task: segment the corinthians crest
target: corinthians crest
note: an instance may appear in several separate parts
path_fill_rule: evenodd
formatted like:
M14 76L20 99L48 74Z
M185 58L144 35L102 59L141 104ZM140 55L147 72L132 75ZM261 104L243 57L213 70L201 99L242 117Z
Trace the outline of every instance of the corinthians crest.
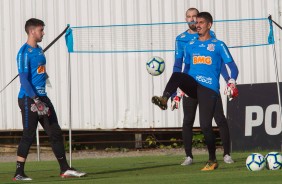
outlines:
M216 50L215 49L215 44L208 44L207 50L212 51Z

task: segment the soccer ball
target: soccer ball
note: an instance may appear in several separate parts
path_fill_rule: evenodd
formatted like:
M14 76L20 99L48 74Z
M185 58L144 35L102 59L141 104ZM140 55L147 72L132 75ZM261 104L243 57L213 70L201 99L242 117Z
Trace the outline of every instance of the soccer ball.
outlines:
M277 170L281 168L282 163L282 159L281 155L277 152L272 152L268 153L265 157L266 164L266 168L270 170Z
M165 69L165 63L163 59L157 56L153 56L155 57L150 58L146 64L146 68L149 74L154 75L152 76L157 76L161 74L162 74Z
M246 160L246 166L248 170L253 171L258 171L262 170L265 166L265 161L264 156L259 153L253 153L249 155Z

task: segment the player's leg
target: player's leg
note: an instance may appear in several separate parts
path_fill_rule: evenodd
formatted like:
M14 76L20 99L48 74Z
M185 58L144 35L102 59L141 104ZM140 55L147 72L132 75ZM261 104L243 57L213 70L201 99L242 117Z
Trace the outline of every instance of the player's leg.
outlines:
M50 116L45 116L39 120L42 126L46 132L49 137L50 142L52 147L52 149L59 163L62 177L80 177L85 175L87 173L76 171L75 169L71 168L67 162L66 157L63 140L62 133L60 126L59 127L57 116L54 108L53 105L48 97L41 97L41 100L45 103L46 103L50 110Z
M219 128L220 135L224 150L224 155L223 153L225 163L234 163L230 155L230 136L229 129L228 125L227 120L224 114L223 109L221 96L219 95L216 103L214 117L215 121L217 124Z
M23 97L25 98L18 99L18 103L21 110L23 126L23 134L18 147L17 154L17 167L15 175L13 179L14 180L31 180L31 178L30 178L25 175L24 168L25 162L28 155L29 150L35 137L38 123L38 116L36 112L32 112L30 109L32 103L34 103L32 99L28 97Z
M191 97L196 98L197 96L196 88L197 84L197 82L190 76L184 73L174 72L176 73L173 73L170 79L167 84L162 96L161 97L155 96L152 98L152 102L157 105L163 110L166 110L167 108L167 102L173 93L175 93L178 87L186 94Z
M193 133L192 131L196 113L197 106L198 104L198 100L190 97L183 96L183 109L184 115L183 122L182 135L184 147L186 155L186 159L185 160L181 165L189 165L193 163L192 145Z
M212 127L212 119L214 114L214 110L217 99L218 94L214 91L210 89L203 86L199 85L197 90L198 94L199 109L200 123L201 129L204 135L205 141L206 144L208 149L209 155L209 159L205 167L202 169L203 171L212 170L216 169L218 166L216 159L216 153L215 155L216 150L215 141L215 136Z

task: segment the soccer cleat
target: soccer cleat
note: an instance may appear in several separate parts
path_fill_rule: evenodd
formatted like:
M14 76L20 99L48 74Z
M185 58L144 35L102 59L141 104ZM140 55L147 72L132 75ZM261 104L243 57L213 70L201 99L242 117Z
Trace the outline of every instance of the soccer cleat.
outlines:
M27 181L33 180L24 174L20 175L22 174L17 174L17 176L16 174L12 180L15 181L20 181L18 180Z
M188 156L187 158L186 156L186 158L182 164L180 165L184 166L187 166L192 164L193 163L193 159L192 158Z
M167 99L168 98L164 97L153 96L152 99L152 103L153 103L158 106L163 110L166 110L167 108Z
M84 172L77 171L76 169L72 168L69 169L63 172L61 172L60 176L63 178L77 177L81 177L86 175L86 173Z
M234 163L234 162L230 155L226 154L223 159L225 163L229 164Z
M218 164L216 160L213 161L209 160L206 164L204 168L200 170L203 171L211 171L216 169L217 167L218 169Z

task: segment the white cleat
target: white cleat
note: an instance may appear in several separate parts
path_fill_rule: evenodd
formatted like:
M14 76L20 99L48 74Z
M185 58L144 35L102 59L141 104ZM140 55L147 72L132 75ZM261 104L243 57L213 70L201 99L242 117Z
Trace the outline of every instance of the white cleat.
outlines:
M78 177L82 177L86 175L86 174L85 172L81 172L74 169L75 168L71 168L67 170L66 171L61 173L60 176L63 178Z
M193 163L193 159L192 158L188 156L187 158L186 156L186 158L182 164L180 165L184 166L191 165Z
M28 181L33 180L24 174L24 175L17 174L13 179L13 181L20 181L20 180L24 181Z
M234 163L234 162L230 155L226 154L223 159L225 163L230 164Z

